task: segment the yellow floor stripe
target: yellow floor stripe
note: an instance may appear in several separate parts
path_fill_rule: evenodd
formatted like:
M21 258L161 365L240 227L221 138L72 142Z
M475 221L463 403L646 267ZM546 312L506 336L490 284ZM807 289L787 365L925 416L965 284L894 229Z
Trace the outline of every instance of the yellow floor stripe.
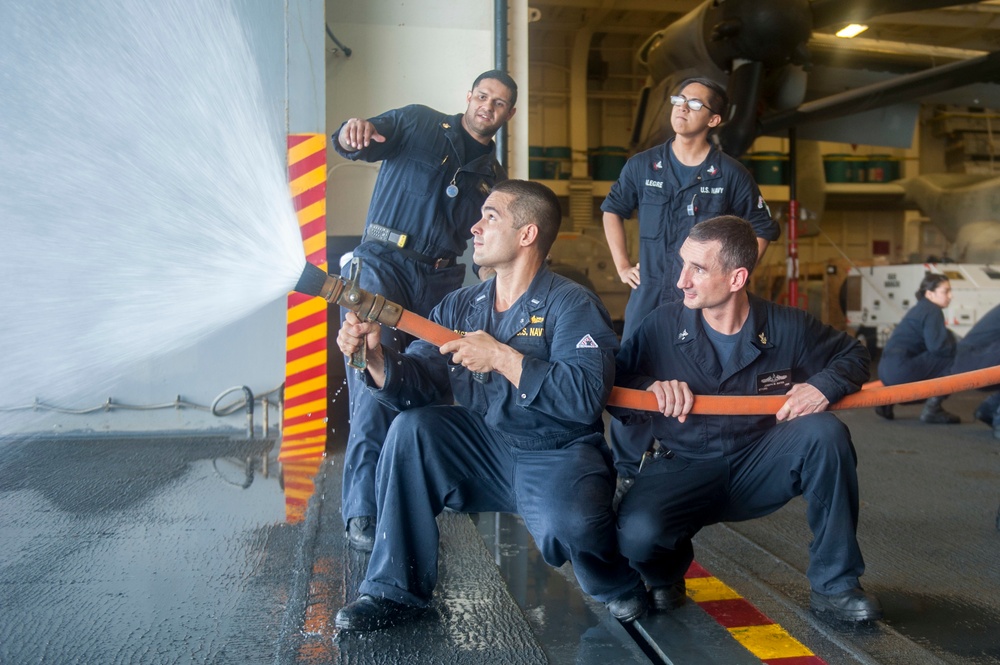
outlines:
M720 600L737 599L741 597L738 593L714 577L700 577L686 579L687 595L697 603Z
M791 636L778 624L765 625L731 628L730 632L736 640L761 660L807 656L815 655L800 642Z

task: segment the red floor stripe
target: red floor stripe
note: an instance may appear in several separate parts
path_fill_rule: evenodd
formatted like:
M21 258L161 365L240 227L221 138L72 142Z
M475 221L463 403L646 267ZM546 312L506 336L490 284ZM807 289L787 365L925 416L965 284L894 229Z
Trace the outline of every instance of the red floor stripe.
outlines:
M772 624L774 622L743 598L733 599L701 602L699 606L703 609L719 623L726 628Z

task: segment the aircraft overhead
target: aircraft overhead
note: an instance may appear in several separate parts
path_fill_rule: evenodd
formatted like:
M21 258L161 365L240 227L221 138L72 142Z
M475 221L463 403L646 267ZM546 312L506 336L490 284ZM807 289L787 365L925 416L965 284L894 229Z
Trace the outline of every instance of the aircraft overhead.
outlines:
M799 137L902 147L908 146L920 103L1000 107L1000 69L1000 17L1000 2L993 0L971 3L940 0L708 0L704 2L660 0L540 0L530 3L541 11L541 18L533 28L532 35L590 25L597 39L647 36L636 52L650 79L632 136L635 150L663 141L669 133L668 96L683 77L703 74L726 82L733 106L718 138L731 154L741 155L759 134L779 135L796 125ZM857 40L835 38L832 33L850 22L864 22L870 28ZM841 119L863 112L868 115L842 123Z

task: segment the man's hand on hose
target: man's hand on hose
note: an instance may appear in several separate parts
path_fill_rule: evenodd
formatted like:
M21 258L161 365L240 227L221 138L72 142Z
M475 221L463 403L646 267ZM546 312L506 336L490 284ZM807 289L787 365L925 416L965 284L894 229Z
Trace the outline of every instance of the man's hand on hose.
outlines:
M675 380L657 381L645 389L657 396L658 411L667 417L676 417L679 423L685 421L693 406L694 396L687 383Z
M384 385L384 356L381 344L381 325L376 322L364 322L353 312L348 312L337 336L337 344L342 353L349 357L362 349L363 345L367 347L367 369L375 384L380 388Z
M800 416L825 411L829 403L825 396L815 387L807 383L794 384L786 394L788 398L784 404L776 413L776 417L779 422L788 421Z

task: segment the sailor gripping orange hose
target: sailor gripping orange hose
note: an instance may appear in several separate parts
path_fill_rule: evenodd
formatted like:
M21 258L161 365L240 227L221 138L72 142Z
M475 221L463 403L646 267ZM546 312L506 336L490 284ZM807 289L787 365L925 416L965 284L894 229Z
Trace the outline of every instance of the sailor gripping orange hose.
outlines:
M386 300L381 296L359 289L353 281L331 276L312 264L307 265L294 291L322 297L332 304L340 305L357 313L362 320L379 322L412 335L437 346L459 338L459 334ZM890 386L875 382L829 406L827 410L837 410L870 407L915 401L962 391L1000 384L1000 365L940 378ZM777 413L788 397L784 395L751 396L712 395L695 395L691 413L705 415L764 415ZM659 411L655 394L646 391L614 387L608 401L609 406L648 411Z

